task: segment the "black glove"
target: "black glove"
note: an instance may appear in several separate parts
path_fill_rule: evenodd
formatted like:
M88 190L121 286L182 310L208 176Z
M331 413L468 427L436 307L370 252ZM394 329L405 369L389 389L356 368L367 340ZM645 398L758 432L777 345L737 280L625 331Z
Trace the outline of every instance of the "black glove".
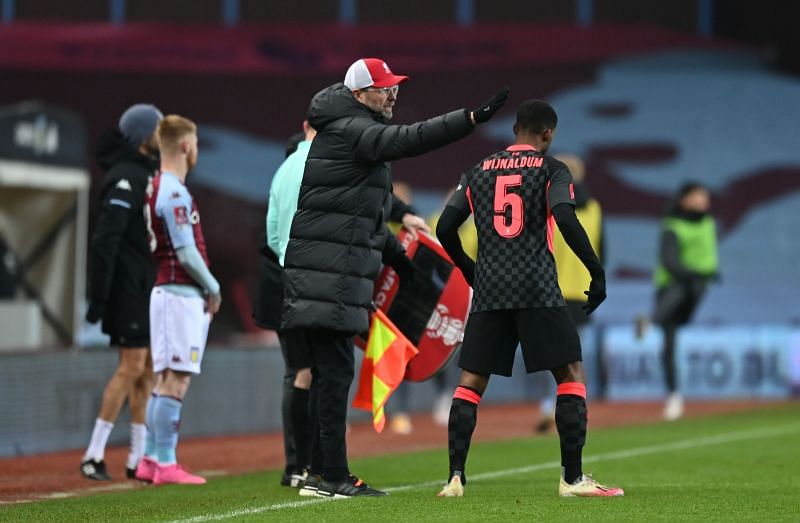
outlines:
M598 278L594 277L591 281L589 290L584 292L588 298L587 303L581 307L588 317L606 298L606 286L604 278Z
M471 112L475 125L487 122L506 102L508 98L510 90L509 86L505 86L492 96L487 102Z
M102 303L92 301L90 305L85 316L86 322L93 324L98 322L102 318L104 310L104 304Z

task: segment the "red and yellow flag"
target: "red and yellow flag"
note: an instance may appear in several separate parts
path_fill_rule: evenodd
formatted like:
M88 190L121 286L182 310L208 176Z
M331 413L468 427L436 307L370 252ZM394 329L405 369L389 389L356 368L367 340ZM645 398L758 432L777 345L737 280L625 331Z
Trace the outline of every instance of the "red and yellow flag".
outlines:
M360 373L358 390L353 402L353 407L373 412L373 426L378 433L382 432L385 424L384 405L390 396L403 380L408 362L417 355L418 350L387 317L381 310L377 310L372 317L366 351Z

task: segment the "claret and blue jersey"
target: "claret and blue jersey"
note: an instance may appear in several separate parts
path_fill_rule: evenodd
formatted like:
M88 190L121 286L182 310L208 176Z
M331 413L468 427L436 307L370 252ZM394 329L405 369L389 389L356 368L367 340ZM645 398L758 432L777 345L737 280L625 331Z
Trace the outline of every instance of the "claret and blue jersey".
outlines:
M155 177L152 182L152 186L148 188L148 203L145 209L150 247L158 266L156 285L175 284L198 285L186 271L177 258L176 250L191 245L196 246L207 266L209 264L197 206L185 185L174 175L168 172L164 172Z

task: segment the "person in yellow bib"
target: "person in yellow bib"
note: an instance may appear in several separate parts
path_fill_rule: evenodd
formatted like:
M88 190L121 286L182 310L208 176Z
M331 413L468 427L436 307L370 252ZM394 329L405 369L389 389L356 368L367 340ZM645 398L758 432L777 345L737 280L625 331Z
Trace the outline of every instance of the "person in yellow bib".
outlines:
M710 214L711 204L709 191L698 182L687 182L679 190L662 222L658 265L654 273L654 281L656 288L656 301L653 322L662 328L664 339L662 361L668 395L664 411L665 420L674 420L683 416L683 399L678 390L675 360L675 341L678 328L690 321L711 280L717 278L719 265L715 219Z
M591 278L587 269L566 243L560 231L556 226L553 235L553 255L555 259L558 277L558 283L570 314L582 336L583 327L588 324L590 320L583 308L587 302L587 297L584 291L588 288ZM586 233L592 247L602 264L604 260L603 218L601 205L591 194L586 184L586 169L582 158L572 154L559 154L554 157L564 163L572 174L575 200L575 213ZM544 379L535 388L541 390L543 384L547 389L540 402L540 413L534 429L540 433L549 432L555 425L555 391L552 385L552 380L546 375L541 375Z

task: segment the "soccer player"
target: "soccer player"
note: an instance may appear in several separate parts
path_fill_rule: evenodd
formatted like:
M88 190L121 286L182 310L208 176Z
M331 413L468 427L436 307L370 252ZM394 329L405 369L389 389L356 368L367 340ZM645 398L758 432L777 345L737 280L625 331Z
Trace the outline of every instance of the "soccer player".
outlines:
M520 341L527 371L551 370L557 384L556 425L560 438L562 471L559 487L560 496L622 496L622 489L605 487L583 473L581 459L587 428L586 388L578 332L559 289L552 249L553 217L567 243L587 268L591 276L586 309L589 314L605 299L605 272L575 214L572 177L565 165L546 154L553 140L558 117L551 106L541 100L528 100L520 106L514 126L515 143L504 150L487 157L463 175L437 226L437 234L443 246L474 290L471 312L467 323L459 364L463 372L453 397L448 428L450 470L448 482L438 495L447 497L462 496L466 482L465 465L471 439L477 420L477 409L492 373L510 377L517 345ZM477 264L464 253L457 230L472 213L478 235Z
M152 362L150 356L149 299L155 276L155 267L148 245L144 212L146 187L158 168L158 148L155 135L156 127L163 116L159 109L150 104L134 104L123 113L119 121L119 131L110 129L102 133L98 141L96 156L98 164L106 173L102 191L102 209L93 238L90 304L85 318L92 324L102 320L102 330L109 335L111 345L119 348L119 365L104 390L100 409L88 447L82 459L79 471L88 479L110 481L104 458L106 444L124 402L128 399L131 416L131 446L126 465L127 477L134 478L136 468L143 455L146 435L145 416L147 400L153 386Z
M221 302L220 285L210 272L198 209L185 184L186 176L196 163L198 154L197 126L191 121L175 114L162 119L157 131L161 160L161 172L153 181L148 191L147 221L150 226L150 247L157 262L158 272L150 303L150 317L153 367L158 376L156 389L148 405L147 414L148 435L144 457L137 468L136 477L144 481L151 481L156 485L169 483L202 484L206 482L204 478L190 473L177 463L176 454L182 401L189 387L191 376L199 374L211 317L218 312Z

